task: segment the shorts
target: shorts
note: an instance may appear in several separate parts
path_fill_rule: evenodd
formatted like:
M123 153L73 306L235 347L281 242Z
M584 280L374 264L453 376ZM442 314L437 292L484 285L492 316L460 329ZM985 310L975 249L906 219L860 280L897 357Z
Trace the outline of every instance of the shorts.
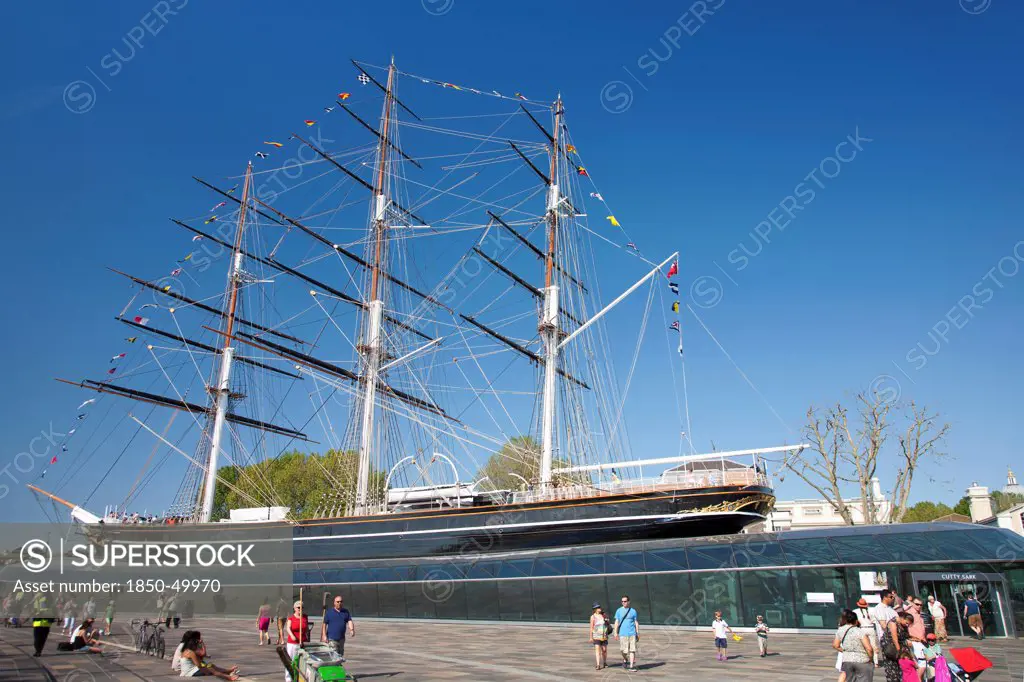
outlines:
M607 638L602 640L593 639L592 638L591 643L596 646L607 646L608 642Z
M982 618L980 614L972 614L968 616L968 625L971 627L983 627L983 623Z
M339 656L344 657L345 643L345 638L340 640L328 640L328 644Z
M630 654L637 654L637 640L636 636L620 636L619 641L621 653L625 655Z
M727 638L721 638L715 637L715 647L721 649L726 649L728 644Z
M264 632L268 632L270 623L270 617L259 618L258 627L259 631Z

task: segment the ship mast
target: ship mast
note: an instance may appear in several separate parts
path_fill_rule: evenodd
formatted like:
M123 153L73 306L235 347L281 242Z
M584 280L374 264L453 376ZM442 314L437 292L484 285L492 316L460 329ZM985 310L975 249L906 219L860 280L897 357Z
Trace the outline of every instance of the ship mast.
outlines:
M364 389L363 400L355 511L355 515L364 515L370 512L369 488L369 475L376 427L375 410L376 395L383 352L381 331L384 314L383 295L381 289L382 269L386 260L386 212L388 204L386 177L391 120L394 100L393 91L396 68L393 59L389 67L378 147L378 159L372 196L373 215L371 223L373 238L369 294L367 300L364 343L360 349L364 356L364 370L360 379Z
M547 205L548 220L547 247L545 258L545 284L543 306L538 330L544 339L545 352L543 402L542 411L542 447L540 465L540 487L547 487L551 484L556 409L557 367L559 340L559 290L554 281L554 270L556 262L559 199L558 170L560 151L560 137L563 113L562 101L560 95L555 104L555 111Z
M214 396L214 421L210 436L210 446L203 490L202 505L199 521L205 523L211 522L217 480L218 460L224 427L227 419L230 390L230 380L234 349L232 345L238 297L242 272L241 268L243 255L242 244L252 173L252 162L247 168L244 182L228 279L227 304L222 316L222 330L224 338L221 354L221 365L216 386L209 389Z

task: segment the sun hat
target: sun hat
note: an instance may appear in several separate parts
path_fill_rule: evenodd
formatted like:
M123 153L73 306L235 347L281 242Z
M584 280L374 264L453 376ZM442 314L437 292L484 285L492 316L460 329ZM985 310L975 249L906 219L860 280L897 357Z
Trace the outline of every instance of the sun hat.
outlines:
M868 605L867 601L863 598L861 598L857 601L856 605L862 608L866 608Z
M601 605L598 603L596 602L592 604L592 609L596 609L601 608Z

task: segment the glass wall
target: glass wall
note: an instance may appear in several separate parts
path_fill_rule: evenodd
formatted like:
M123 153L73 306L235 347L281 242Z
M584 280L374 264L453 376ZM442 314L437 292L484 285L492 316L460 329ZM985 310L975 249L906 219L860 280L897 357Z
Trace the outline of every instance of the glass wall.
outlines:
M1019 632L1024 632L1024 564L1014 557L1024 555L1024 543L1008 532L972 527L952 531L936 523L936 530L909 532L910 524L893 529L831 529L833 534L796 533L747 535L720 539L654 541L566 548L531 557L526 553L511 556L390 561L318 562L316 571L295 567L296 584L305 584L306 603L319 604L323 592L340 593L355 616L401 618L586 623L596 601L611 616L619 606L621 596L628 595L642 623L673 626L708 626L717 610L734 626L751 627L759 614L774 628L834 629L840 610L852 606L862 594L870 597L886 585L906 595L914 589L909 576L914 571L974 571L1004 574L1011 603L1005 606ZM1006 560L997 553L1019 545L1023 552ZM328 580L328 585L308 584Z

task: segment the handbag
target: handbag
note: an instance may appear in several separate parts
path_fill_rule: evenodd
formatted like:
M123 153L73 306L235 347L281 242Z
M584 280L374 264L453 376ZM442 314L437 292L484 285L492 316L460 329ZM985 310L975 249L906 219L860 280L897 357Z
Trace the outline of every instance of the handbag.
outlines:
M881 647L884 658L889 661L898 662L899 658L899 652L892 638L887 626L883 632L883 638L881 643Z
M835 670L842 672L843 656L843 652L839 650L837 657L835 665ZM840 642L840 648L842 648L845 639L849 633L853 628L851 625L844 634Z

